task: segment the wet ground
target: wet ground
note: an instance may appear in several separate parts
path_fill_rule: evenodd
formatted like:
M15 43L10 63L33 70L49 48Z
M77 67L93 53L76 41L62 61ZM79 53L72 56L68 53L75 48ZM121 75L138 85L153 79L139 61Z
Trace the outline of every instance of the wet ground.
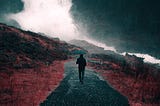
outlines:
M65 65L65 76L64 78L58 87L48 96L44 102L39 105L42 106L128 106L128 102L127 98L123 96L118 92L109 86L110 85L105 81L96 73L92 70L90 69L86 69L85 74L84 80L84 84L79 83L77 66L75 63L75 61L70 61L72 62L67 62Z

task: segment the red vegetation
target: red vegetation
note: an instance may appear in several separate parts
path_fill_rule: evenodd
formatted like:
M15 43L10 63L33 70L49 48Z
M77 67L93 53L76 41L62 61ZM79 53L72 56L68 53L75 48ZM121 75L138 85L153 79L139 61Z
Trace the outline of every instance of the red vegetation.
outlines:
M107 61L107 59L101 58L91 58L89 65L93 68L107 80L111 85L114 88L120 92L128 98L131 106L158 106L160 103L160 81L159 76L160 78L160 72L159 68L155 67L154 65L148 64L147 63L141 64L141 60L139 60L138 64L135 60L131 62L131 60L128 64L129 58L127 58L128 60L127 59L124 67L123 65L125 64L120 64L116 63L113 61ZM131 56L132 59L138 57Z
M40 67L29 69L12 69L4 70L0 72L0 105L3 106L38 106L49 94L50 93L57 87L59 83L63 78L64 65L64 61L54 61L51 65L47 66L43 65L38 66ZM7 73L12 73L10 74Z
M77 49L78 48L74 46L53 38L49 38L33 32L20 30L3 24L0 24L0 106L36 106L40 104L40 102L44 101L51 91L52 91L57 87L59 83L63 78L64 65L64 61L68 59L68 53L73 51Z

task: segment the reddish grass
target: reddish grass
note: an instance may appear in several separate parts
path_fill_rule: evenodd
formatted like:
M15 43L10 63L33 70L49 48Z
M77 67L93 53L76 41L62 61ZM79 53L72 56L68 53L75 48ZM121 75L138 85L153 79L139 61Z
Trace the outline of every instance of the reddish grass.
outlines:
M40 65L39 68L30 69L26 69L12 70L12 75L6 74L8 73L2 72L0 74L0 106L35 106L39 105L42 101L46 99L46 98L58 85L63 78L64 68L64 61L53 61L55 62L48 66L42 65Z
M131 106L158 106L158 103L151 103L151 102L156 94L155 95L156 91L158 93L159 91L158 86L159 86L158 83L158 82L147 81L142 79L138 79L138 80L132 77L128 76L127 76L123 73L122 72L118 73L116 73L112 71L104 71L100 70L102 71L96 71L98 72L103 76L105 80L107 80L113 87L114 88L127 97L128 97L129 101Z
M160 94L160 86L159 79L155 78L152 75L152 73L148 73L148 75L144 78L143 79L143 75L137 78L131 75L127 75L127 74L121 71L120 72L120 67L117 67L116 65L109 63L108 64L112 67L107 69L106 65L102 65L98 64L89 63L90 67L95 69L97 73L98 73L103 76L103 77L109 84L123 95L127 97L131 106L159 106L160 104L159 98ZM150 72L152 72L151 69Z

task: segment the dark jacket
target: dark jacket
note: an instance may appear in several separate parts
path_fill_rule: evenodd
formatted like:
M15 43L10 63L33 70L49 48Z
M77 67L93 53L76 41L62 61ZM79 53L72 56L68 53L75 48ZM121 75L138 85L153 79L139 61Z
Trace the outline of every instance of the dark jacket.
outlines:
M82 57L79 57L76 62L76 64L78 64L79 71L80 70L85 70L86 63L86 59Z

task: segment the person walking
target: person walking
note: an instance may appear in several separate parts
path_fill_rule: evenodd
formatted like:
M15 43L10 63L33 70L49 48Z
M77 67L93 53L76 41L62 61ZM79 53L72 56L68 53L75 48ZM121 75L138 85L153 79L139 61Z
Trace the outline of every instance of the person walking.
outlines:
M78 64L79 78L80 82L83 84L84 75L86 63L86 59L82 56L84 55L82 53L78 59L77 58L76 64Z

